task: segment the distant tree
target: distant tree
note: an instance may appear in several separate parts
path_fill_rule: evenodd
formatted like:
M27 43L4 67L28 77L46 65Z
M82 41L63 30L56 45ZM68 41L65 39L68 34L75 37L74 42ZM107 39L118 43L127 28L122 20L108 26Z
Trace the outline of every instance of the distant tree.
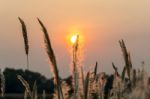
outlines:
M45 91L45 92L50 94L54 93L54 86L53 79L48 79L39 73L30 71L28 70L22 71L24 70L19 69L17 70L9 68L6 68L4 71L5 78L6 82L6 94L9 93L22 93L24 92L24 88L21 83L17 78L17 75L21 75L29 84L30 86L34 86L33 85L36 80L37 83L38 93L42 93L44 89Z

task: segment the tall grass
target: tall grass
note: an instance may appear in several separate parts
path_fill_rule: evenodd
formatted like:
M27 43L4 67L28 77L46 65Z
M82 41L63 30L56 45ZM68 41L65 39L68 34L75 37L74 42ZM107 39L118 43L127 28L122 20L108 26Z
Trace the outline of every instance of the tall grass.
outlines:
M77 65L78 59L77 52L78 54L79 40L79 35L77 35L77 39L75 43L73 45L73 74L74 84L73 82L74 88L74 97L73 95L74 99L78 99L78 95L79 83L79 73Z
M22 28L23 40L24 38L25 51L27 58L27 68L29 71L29 55L28 57L29 53L29 46L28 35L26 26L24 21L19 17L18 18L21 24Z
M123 80L124 78L124 73L127 72L127 74L130 80L130 74L132 67L131 59L130 54L127 50L127 49L123 40L120 40L119 43L120 43L120 47L121 47L124 59L125 63L125 66L123 72Z
M78 63L80 59L78 56L79 46L79 35L77 35L77 39L75 43L73 45L73 51L72 55L73 59L73 67L72 80L71 85L68 85L65 81L61 81L58 68L56 59L54 51L52 47L48 32L46 28L40 19L38 19L38 21L41 27L44 34L44 41L46 49L47 54L51 63L52 71L54 78L54 83L56 87L56 90L55 95L56 95L55 99L106 99L149 99L150 95L150 90L149 79L146 72L145 73L144 66L143 66L142 70L137 70L133 68L130 54L126 47L125 42L122 40L119 41L120 46L123 54L123 57L125 64L121 75L119 72L117 67L113 62L112 65L114 71L114 74L110 75L105 74L105 72L101 73L98 73L98 64L96 61L95 67L93 72L89 72L85 75L83 68L78 66ZM25 98L27 98L26 94L27 95L28 95L33 99L37 99L37 90L36 81L33 87L33 88L32 92L29 85L21 76L18 76L18 78L22 83L25 87ZM28 52L29 48L28 45L27 32L26 27L24 22L20 17L19 19L22 25L22 28L25 45L25 49L28 58ZM69 93L69 91L72 87L73 89L72 93ZM45 98L45 92L43 92L43 99Z
M44 39L47 53L49 57L49 59L52 65L52 68L50 69L53 69L54 78L57 90L58 98L59 99L63 99L63 93L62 92L60 78L59 73L56 60L54 52L52 47L51 42L49 38L48 32L46 28L40 19L38 19L38 21L42 28L44 35Z

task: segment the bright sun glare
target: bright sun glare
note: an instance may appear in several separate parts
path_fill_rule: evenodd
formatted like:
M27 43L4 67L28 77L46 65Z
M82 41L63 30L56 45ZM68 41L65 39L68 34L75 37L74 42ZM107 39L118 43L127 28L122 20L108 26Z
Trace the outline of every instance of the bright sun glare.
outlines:
M76 43L77 37L77 35L73 35L71 38L71 41L73 44Z

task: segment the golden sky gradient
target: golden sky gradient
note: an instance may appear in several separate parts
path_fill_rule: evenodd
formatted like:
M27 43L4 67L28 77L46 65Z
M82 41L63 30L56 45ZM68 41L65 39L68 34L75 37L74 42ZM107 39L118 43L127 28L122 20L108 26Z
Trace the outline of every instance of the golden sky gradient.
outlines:
M123 60L121 50L118 43L118 40L123 39L126 41L126 44L131 53L133 62L135 67L140 68L141 61L145 60L146 68L150 70L148 66L150 63L149 61L150 57L147 53L149 53L150 49L149 43L150 41L150 1L148 0L0 0L0 65L2 68L7 67L22 68L26 69L26 58L24 54L24 48L23 41L20 24L17 18L18 16L24 19L25 23L26 22L29 34L30 48L30 64L31 70L37 71L44 74L48 77L51 75L49 69L48 59L44 49L43 40L43 35L40 27L36 19L38 17L43 21L47 28L53 44L55 51L58 63L60 69L60 73L64 76L69 75L69 72L63 72L68 70L71 63L70 49L68 48L72 46L68 44L67 40L70 35L78 32L78 33L82 35L84 44L83 53L84 51L84 59L83 65L90 68L94 65L96 60L100 63L99 71L105 71L111 73L112 71L111 62L114 61L121 71L123 64Z

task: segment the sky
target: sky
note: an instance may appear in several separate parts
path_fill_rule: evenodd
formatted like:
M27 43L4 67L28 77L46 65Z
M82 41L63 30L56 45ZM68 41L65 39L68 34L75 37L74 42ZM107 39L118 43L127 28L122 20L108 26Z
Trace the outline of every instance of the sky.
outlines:
M104 71L108 73L114 73L111 64L113 61L118 68L121 73L124 63L121 50L118 42L120 39L124 39L127 47L131 54L132 61L135 68L141 68L141 62L145 60L145 67L149 73L150 71L150 60L149 62L150 56L148 53L150 52L150 44L149 46L150 38L150 0L0 0L0 64L0 68L5 68L7 67L19 69L26 69L26 58L24 48L24 44L21 30L21 26L17 18L20 17L25 21L27 26L30 46L29 58L30 62L30 70L34 71L39 72L49 78L52 76L49 62L48 57L45 51L43 34L40 26L37 21L37 17L41 19L47 28L49 33L56 56L57 61L60 75L63 77L66 77L70 75L70 66L72 62L71 59L71 50L72 46L69 42L68 37L74 33L78 33L83 39L81 53L82 59L82 64L85 68L85 71L92 70L94 66L96 61L98 61L99 65L98 69L100 72Z

